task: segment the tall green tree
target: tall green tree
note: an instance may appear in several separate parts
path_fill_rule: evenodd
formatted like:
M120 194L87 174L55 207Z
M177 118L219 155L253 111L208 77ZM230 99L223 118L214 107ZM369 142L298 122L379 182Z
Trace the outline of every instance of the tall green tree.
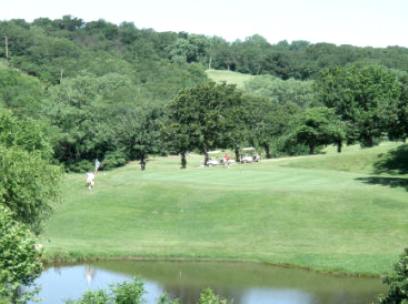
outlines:
M271 144L277 140L289 131L290 123L293 119L296 113L300 112L300 108L295 104L288 102L283 104L277 103L275 101L265 98L253 97L247 99L247 108L249 120L247 122L248 136L249 140L252 145L260 147L264 149L266 158L272 158Z
M297 115L293 123L294 124L290 132L290 138L296 141L295 142L304 144L309 147L309 154L314 154L317 147L332 144L337 144L338 148L338 152L341 152L342 143L345 138L344 124L338 119L333 110L323 107L314 107L316 108L311 108Z
M172 107L178 108L181 114L173 120L185 128L189 128L189 141L194 147L204 154L204 164L207 164L209 158L208 153L211 150L216 148L229 147L237 143L236 130L242 127L237 119L242 111L243 101L241 92L237 91L235 86L224 84L217 84L211 82L199 85L191 89L183 90L179 93L173 102Z
M381 66L373 65L352 65L354 66L340 67L324 71L321 75L317 82L317 87L321 102L328 107L333 108L338 115L350 125L350 130L357 131L356 133L352 132L348 132L348 141L358 140L363 146L374 146L376 139L380 138L387 129L391 121L396 118L398 100L400 95L400 86L395 73Z
M162 148L161 144L160 121L162 117L162 112L158 109L138 109L140 110L129 111L123 115L117 125L115 133L119 146L125 153L129 160L139 160L140 164L141 170L145 170L149 154L156 154L160 152Z
M400 94L396 109L397 113L395 118L390 120L390 124L388 128L388 134L391 139L398 139L405 140L408 136L408 72L398 72L397 74L400 85Z

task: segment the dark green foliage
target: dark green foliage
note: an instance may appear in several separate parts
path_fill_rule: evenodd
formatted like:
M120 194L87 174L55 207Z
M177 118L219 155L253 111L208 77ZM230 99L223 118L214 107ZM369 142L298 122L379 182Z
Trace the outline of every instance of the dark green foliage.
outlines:
M24 303L31 295L23 292L21 288L32 285L34 281L40 274L42 270L41 256L41 252L35 249L35 241L34 237L26 227L12 218L13 215L8 208L0 204L0 294L0 302L9 303Z
M83 159L85 160L81 160L73 162L69 162L65 164L66 166L66 170L69 172L81 173L85 172L89 172L94 170L94 164L92 161Z
M332 110L324 107L317 107L308 109L297 116L294 121L294 124L291 128L290 140L299 143L307 145L309 148L309 154L314 154L317 147L332 144L337 144L339 148L339 152L341 152L341 147L342 143L345 138L345 130L344 125L336 116Z
M6 147L18 147L29 152L35 152L41 155L45 159L50 159L53 153L50 141L50 135L46 128L49 127L46 122L35 121L31 119L23 118L19 118L15 116L9 111L0 110L0 144Z
M392 150L384 155L381 155L381 157L375 164L375 173L403 174L408 174L408 144L399 146L397 149Z
M400 260L395 264L393 273L389 275L384 278L384 282L388 287L388 291L386 295L380 297L380 304L404 304L408 303L408 249L405 249L403 254L400 256Z
M391 139L400 139L405 140L408 136L408 72L397 72L397 76L399 81L400 87L400 94L396 109L397 113L395 118L390 121L390 125L388 128L388 134Z
M271 158L272 155L277 156L280 152L284 152L284 148L281 144L283 136L289 131L290 123L293 119L295 114L299 112L300 108L296 105L286 101L287 102L281 104L269 99L262 98L246 97L247 105L246 109L247 111L248 139L251 145L263 148L264 149L266 158Z
M160 120L163 113L157 109L141 109L138 111L129 111L122 116L119 121L115 132L118 143L119 146L129 160L139 160L140 162L141 170L145 170L146 162L148 158L149 154L158 154L161 150L161 145Z
M39 113L42 109L42 100L44 97L44 92L43 87L39 80L33 77L31 77L13 69L9 69L0 65L0 107L11 109L16 113L22 115L28 115L32 117L38 116Z
M113 152L108 152L102 162L102 166L101 169L104 170L108 170L122 166L126 164L127 162L127 158L125 153L120 151L115 151Z
M180 304L179 300L177 299L171 299L171 297L169 295L165 293L166 294L161 295L157 303L158 304Z
M397 118L397 107L400 94L400 85L396 76L393 72L383 67L375 65L362 66L358 65L354 65L341 68L340 67L333 69L324 71L318 81L317 86L321 102L327 106L334 109L339 116L348 124L347 138L350 143L357 139L364 146L373 146L380 137L387 131L391 121Z
M61 173L58 167L50 165L47 161L42 159L40 153L31 153L15 148L6 148L0 145L0 204L6 205L13 213L13 218L30 226L35 232L39 231L42 220L48 216L51 210L51 203L58 198L59 188L59 182Z
M241 139L239 130L246 127L241 122L243 111L243 101L241 93L232 85L222 84L217 84L210 82L195 87L191 89L182 90L169 106L170 113L171 127L180 132L177 139L178 143L178 148L187 149L193 147L205 154L205 165L208 159L208 152L213 149L221 147L232 147L238 144Z

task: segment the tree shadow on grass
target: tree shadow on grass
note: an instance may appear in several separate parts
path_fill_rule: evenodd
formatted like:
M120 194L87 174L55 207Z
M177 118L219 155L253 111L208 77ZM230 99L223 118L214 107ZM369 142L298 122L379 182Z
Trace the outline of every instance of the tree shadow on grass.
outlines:
M406 191L408 191L408 178L392 177L387 177L372 176L368 177L362 177L355 179L364 183L371 184L387 186L394 188L400 187L401 188L405 188Z
M374 173L377 174L385 173L392 174L408 174L408 144L404 144L392 150L385 154L379 155L379 159L374 165Z

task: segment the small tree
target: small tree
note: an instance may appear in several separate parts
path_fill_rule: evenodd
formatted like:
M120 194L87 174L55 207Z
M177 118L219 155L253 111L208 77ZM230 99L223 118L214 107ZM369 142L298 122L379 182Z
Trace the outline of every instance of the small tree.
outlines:
M0 303L4 298L7 302L16 303L24 302L31 294L24 294L22 288L32 285L34 281L42 271L41 256L41 252L35 249L35 241L33 236L27 227L19 223L12 218L12 213L7 207L0 205L0 294Z
M384 282L388 287L388 293L384 296L380 296L380 304L404 304L408 303L408 247L401 256L399 261L395 264L394 269L394 273L389 275L384 278Z

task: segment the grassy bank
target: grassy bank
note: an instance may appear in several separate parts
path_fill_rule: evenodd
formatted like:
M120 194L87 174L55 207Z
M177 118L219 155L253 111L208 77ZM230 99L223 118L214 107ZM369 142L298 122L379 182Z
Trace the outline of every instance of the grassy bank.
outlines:
M154 158L148 164L147 171L141 172L136 163L110 172L98 174L94 191L90 192L85 188L83 175L71 174L66 176L63 188L63 203L56 206L55 213L47 223L41 241L45 246L47 256L69 258L118 257L173 258L256 261L278 264L285 264L325 271L365 274L378 274L388 271L404 247L408 245L408 208L407 175L379 176L371 175L373 163L390 149L396 148L396 144L386 144L379 147L363 150L352 147L343 154L338 155L330 151L325 155L264 161L259 164L237 165L228 168L203 168L199 166L202 157L190 156L188 170L179 170L178 157ZM386 183L390 179L398 179L399 183Z
M245 74L237 72L230 71L224 70L211 70L213 69L205 71L208 77L208 78L215 82L219 83L222 82L226 82L229 84L235 84L238 88L243 89L245 85L245 83L257 76L254 76L249 74Z

